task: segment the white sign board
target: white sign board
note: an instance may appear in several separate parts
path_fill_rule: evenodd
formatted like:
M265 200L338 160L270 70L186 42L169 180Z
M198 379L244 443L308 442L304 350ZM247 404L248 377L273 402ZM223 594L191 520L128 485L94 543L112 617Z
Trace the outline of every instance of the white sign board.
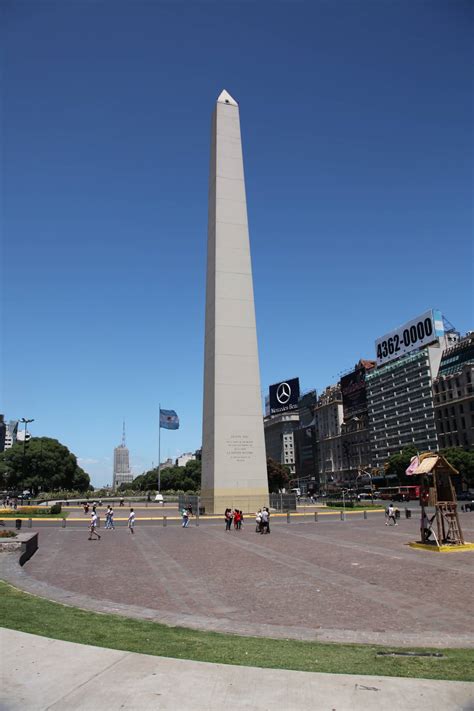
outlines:
M375 347L378 366L400 357L428 344L435 342L443 335L444 331L442 316L439 311L430 310L419 316L380 338L376 340Z

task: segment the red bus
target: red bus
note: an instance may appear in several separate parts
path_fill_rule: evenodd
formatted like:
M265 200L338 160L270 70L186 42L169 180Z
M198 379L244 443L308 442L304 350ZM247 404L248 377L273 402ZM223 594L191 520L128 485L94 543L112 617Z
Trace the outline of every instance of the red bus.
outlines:
M420 496L420 485L410 485L408 486L397 486L380 488L376 493L382 500L403 501L418 500Z

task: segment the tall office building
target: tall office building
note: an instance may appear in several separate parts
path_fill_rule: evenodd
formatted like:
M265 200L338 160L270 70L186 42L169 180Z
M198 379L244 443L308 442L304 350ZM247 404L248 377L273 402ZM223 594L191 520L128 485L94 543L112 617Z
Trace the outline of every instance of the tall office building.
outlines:
M437 377L433 384L435 419L440 449L451 447L461 447L467 450L474 450L474 395L473 391L474 369L474 333L470 332L456 343L445 350L442 357Z
M114 449L114 460L113 483L113 490L115 491L119 488L121 484L130 484L133 480L133 476L130 470L129 457L129 451L126 446L125 437L125 421L123 427L122 443Z
M447 347L454 345L458 337L453 328L438 311L432 310L379 339L376 343L380 365L366 374L372 467L380 468L392 454L400 453L407 445L414 445L418 451L435 450L439 447L435 418L432 384L437 375L443 353ZM403 341L407 344L405 348L400 347ZM397 353L394 344L400 346Z

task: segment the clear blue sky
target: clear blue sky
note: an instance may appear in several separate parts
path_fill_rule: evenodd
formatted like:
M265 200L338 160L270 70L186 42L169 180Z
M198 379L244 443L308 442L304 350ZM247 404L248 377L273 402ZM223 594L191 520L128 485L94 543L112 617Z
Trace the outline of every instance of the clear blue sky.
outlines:
M33 417L32 434L56 437L74 452L96 485L111 483L113 447L120 443L123 416L135 474L157 462L157 405L178 410L182 428L162 435L163 459L201 445L203 349L210 118L217 96L224 87L240 102L263 394L273 382L299 375L302 388L324 388L362 357L374 357L374 339L431 307L438 307L462 332L472 328L472 4L468 2L241 2L18 2L2 0L3 87L3 392L1 410L8 418Z

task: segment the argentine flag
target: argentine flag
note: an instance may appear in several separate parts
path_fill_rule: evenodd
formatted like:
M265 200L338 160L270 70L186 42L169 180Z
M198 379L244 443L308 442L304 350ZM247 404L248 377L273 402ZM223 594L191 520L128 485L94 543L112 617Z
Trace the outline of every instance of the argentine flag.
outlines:
M160 427L167 429L179 429L179 419L177 413L173 410L164 410L160 408Z

